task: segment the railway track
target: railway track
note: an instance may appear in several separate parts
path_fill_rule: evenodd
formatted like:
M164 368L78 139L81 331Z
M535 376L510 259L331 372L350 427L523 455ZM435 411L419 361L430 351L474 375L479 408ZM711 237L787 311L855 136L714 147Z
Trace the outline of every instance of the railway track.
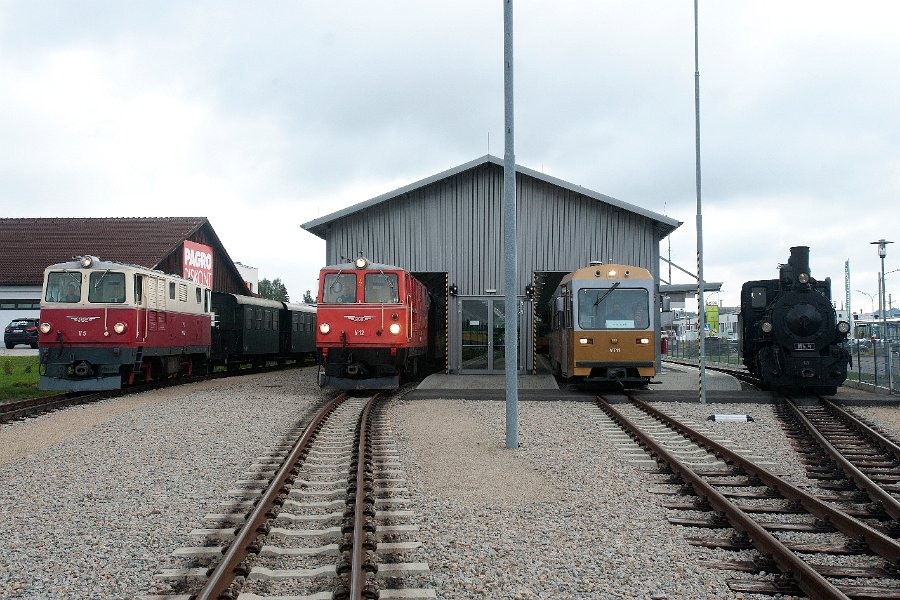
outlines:
M760 465L670 417L632 396L626 396L627 402L598 397L598 406L622 429L647 451L667 475L667 486L655 492L690 497L665 504L667 508L677 513L668 520L682 526L702 528L707 531L733 529L732 535L689 537L691 544L741 552L740 559L707 561L708 566L755 574L729 579L729 587L736 592L791 595L802 594L815 599L871 599L900 598L900 542L861 520L871 516L870 512L842 510L775 475Z
M892 537L900 537L900 446L863 422L836 403L822 397L800 400L785 396L785 402L779 405L776 411L782 419L783 425L806 466L809 477L819 482L818 486L846 496L845 503L868 501L867 508L880 529Z
M383 393L364 399L343 394L329 401L306 427L290 432L296 441L276 448L260 460L223 505L224 512L207 515L213 526L191 532L203 545L177 549L173 555L186 566L164 570L155 578L169 586L172 593L141 596L146 599L184 599L209 600L223 598L258 600L266 597L303 600L380 598L435 599L435 591L423 586L428 564L404 560L421 548L408 504L403 473L397 460Z

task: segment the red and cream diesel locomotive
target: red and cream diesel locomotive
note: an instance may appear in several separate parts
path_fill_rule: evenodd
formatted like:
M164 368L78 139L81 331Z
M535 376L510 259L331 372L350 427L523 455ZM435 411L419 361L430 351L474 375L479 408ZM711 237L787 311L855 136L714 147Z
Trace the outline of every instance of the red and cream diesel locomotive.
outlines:
M389 389L398 387L402 375L415 375L426 359L429 345L428 319L431 300L425 285L405 270L395 266L371 263L368 259L361 257L350 263L328 266L320 270L317 311L318 325L316 339L317 353L320 367L319 384L344 389Z
M211 329L211 293L209 287L175 276L138 266L102 261L94 256L85 256L73 261L51 265L45 270L39 329L40 390L110 390L138 381L147 381L206 369L210 353Z

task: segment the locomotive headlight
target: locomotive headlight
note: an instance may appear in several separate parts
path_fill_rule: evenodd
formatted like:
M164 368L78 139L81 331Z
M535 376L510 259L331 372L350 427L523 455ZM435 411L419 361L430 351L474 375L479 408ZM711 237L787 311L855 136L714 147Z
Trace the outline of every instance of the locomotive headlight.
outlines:
M319 328L320 332L324 335L329 333L330 331L330 325L327 323L320 323Z
M845 334L849 333L850 329L850 325L848 322L844 321L840 321L837 325L837 329L839 333L844 334Z
M90 268L93 263L93 258L95 257L89 256L84 256L80 258L80 263L83 268Z
M400 332L401 327L399 323L394 323L390 324L389 329L390 333L394 335L398 335Z
M771 322L765 321L763 322L762 322L760 326L761 330L765 333L771 333L773 329L773 326Z
M800 273L798 276L798 281L802 284L806 284L808 283L810 278L808 273Z
M125 324L121 322L117 322L113 327L114 332L121 335L121 334L125 333L126 329L126 325Z
M363 257L358 257L355 262L355 266L359 269L363 269L364 268L368 265L368 261L367 259Z
M650 342L649 338L636 338L636 343L640 345L648 345Z
M49 334L52 328L50 323L46 322L42 322L39 327L41 333L45 334Z

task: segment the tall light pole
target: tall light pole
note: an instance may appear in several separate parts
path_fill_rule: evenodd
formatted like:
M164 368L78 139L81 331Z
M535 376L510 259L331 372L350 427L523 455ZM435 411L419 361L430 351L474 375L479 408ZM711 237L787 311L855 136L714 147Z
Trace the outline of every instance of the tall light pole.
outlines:
M697 246L698 306L698 349L700 402L706 405L705 369L706 365L705 354L705 323L706 319L704 296L703 251L701 197L700 128L699 66L699 35L698 0L694 0L695 76L695 151L696 203L697 207L696 222Z
M881 260L881 296L880 300L882 309L883 328L882 337L885 349L886 363L886 368L888 375L888 383L889 393L893 393L893 376L891 364L891 353L890 344L888 337L886 310L885 279L885 273L884 260L886 256L886 245L893 242L887 240L883 239L870 243L878 246L878 254Z
M872 310L873 314L875 312L874 307L874 295L867 292L865 292L861 290L857 290L856 289L857 293L861 293L869 297L872 306Z

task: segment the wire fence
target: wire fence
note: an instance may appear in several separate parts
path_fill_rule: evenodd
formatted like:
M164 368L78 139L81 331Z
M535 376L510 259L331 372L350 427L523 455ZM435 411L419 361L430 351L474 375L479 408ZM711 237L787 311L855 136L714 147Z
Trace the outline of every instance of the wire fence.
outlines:
M893 380L888 376L886 349L882 342L874 345L856 344L851 346L851 362L848 368L847 381L883 388L891 387L892 392L900 392L900 340L891 340L891 369ZM743 361L740 350L740 341L722 338L707 338L705 342L705 357L708 362L742 365ZM698 340L680 341L674 338L665 342L662 356L697 362L699 353Z

